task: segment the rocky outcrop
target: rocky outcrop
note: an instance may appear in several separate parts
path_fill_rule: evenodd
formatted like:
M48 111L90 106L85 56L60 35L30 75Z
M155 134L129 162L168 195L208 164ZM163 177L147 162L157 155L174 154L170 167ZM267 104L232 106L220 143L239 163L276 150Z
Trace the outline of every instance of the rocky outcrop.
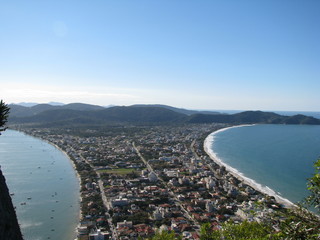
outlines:
M0 239L3 240L23 240L23 239L14 208L12 202L6 182L1 170L0 168Z

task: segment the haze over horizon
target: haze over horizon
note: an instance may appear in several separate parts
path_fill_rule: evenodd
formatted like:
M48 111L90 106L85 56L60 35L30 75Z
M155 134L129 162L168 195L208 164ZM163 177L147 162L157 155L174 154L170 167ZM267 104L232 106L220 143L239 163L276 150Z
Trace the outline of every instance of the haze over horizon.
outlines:
M0 41L0 81L1 85L0 96L6 103L30 102L45 103L50 101L67 103L80 102L104 106L110 105L163 104L181 108L192 109L277 110L286 111L319 111L320 67L320 14L320 2L312 0L308 1L211 1L207 0L195 1L128 1L58 1L53 2L25 1L9 2L0 0L0 26L2 30Z

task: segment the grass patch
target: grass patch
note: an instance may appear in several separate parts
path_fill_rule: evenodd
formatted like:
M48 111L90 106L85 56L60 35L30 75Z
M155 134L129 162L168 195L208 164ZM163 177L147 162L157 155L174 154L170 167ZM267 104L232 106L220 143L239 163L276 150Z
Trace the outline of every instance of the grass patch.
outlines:
M120 168L116 169L110 169L98 170L99 173L117 174L118 175L125 175L136 172L137 171L133 168Z

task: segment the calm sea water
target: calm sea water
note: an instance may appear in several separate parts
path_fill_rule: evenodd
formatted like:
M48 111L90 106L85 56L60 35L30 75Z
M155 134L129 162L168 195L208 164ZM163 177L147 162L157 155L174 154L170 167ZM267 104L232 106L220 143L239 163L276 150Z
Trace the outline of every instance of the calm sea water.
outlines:
M320 156L320 126L300 125L255 125L253 126L247 126L232 128L212 134L209 143L210 147L219 159L228 165L236 169L245 176L264 186L266 186L272 189L281 196L295 203L302 200L308 193L306 184L307 178L311 177L314 172L313 164Z
M75 238L75 229L78 222L79 214L79 183L77 177L70 161L67 156L53 146L45 142L17 131L8 130L0 136L0 165L7 182L12 197L13 203L16 208L17 217L25 240L42 240L47 239L58 240L67 240Z

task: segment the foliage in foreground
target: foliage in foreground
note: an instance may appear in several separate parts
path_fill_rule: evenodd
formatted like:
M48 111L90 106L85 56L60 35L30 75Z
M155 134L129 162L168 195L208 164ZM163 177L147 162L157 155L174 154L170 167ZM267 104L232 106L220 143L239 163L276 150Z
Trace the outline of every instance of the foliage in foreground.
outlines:
M176 236L176 234L172 231L159 231L149 240L180 240L183 238L180 236Z
M9 109L10 110L8 106L1 100L0 103L0 133L6 129L6 127L4 127L7 122L9 113Z
M307 186L310 194L305 200L302 205L295 209L289 211L284 221L280 224L282 236L286 236L286 239L320 239L320 220L319 216L320 212L319 210L320 204L320 158L314 164L315 172L312 177L308 179ZM311 208L317 213L315 214L306 210L303 206Z
M256 239L279 239L276 233L273 234L274 230L266 224L262 224L257 222L251 222L245 221L239 224L236 224L232 222L227 222L222 225L220 230L212 230L211 226L209 223L202 225L201 229L200 238L202 240L212 240L216 239L233 240Z
M320 239L320 222L318 217L312 213L307 211L303 208L299 207L299 208L289 211L285 219L280 225L281 232L280 233L281 239L302 239L315 240Z
M320 213L320 159L318 159L314 164L315 173L314 173L312 177L308 179L307 187L310 192L310 195L307 197L306 202L308 206L313 206L316 210L319 215Z

